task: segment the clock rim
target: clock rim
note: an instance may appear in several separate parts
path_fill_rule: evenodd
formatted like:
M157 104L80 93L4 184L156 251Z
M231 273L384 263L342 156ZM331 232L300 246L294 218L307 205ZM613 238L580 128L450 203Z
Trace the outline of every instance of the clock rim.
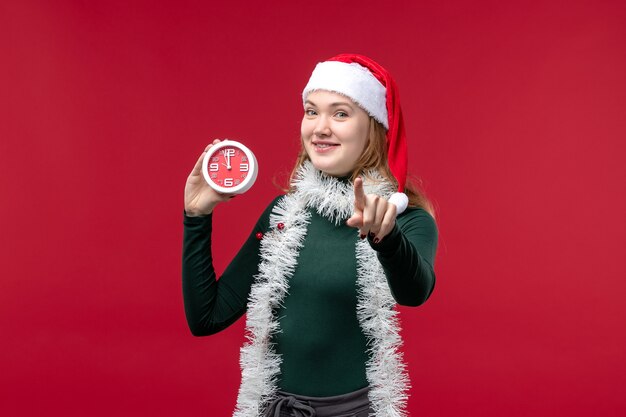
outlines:
M216 191L223 194L241 194L250 189L256 180L258 172L258 164L255 155L248 147L237 141L229 139L223 139L220 143L213 145L205 155L203 159L202 168L202 172L204 179L208 184L212 188ZM239 148L248 158L250 166L250 174L238 185L231 187L223 187L215 183L210 177L208 171L208 165L209 159L213 154L227 146L233 146Z

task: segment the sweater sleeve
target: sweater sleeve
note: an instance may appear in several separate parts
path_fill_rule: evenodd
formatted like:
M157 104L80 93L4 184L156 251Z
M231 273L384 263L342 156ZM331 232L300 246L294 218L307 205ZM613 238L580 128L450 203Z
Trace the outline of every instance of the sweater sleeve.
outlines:
M386 275L392 295L398 304L408 306L418 306L422 304L428 299L434 288L435 283L434 262L438 238L437 226L433 218L423 209L410 208L398 218L392 232L376 245L369 238L371 246L377 251L378 258L382 265Z
M256 236L257 233L265 233L269 223L269 215L274 204L273 201L263 213L240 250L225 270L221 277L217 279L212 260L211 242L212 228L212 215L197 217L184 216L183 254L182 259L182 279L183 299L187 321L192 334L196 336L204 336L216 333L226 328L239 319L245 312L251 286L258 271L260 243Z

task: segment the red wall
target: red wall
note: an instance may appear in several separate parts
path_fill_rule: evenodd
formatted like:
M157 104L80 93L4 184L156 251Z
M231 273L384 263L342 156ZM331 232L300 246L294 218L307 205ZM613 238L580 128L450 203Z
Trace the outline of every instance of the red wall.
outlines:
M205 145L214 137L241 139L257 153L261 169L256 187L216 212L217 268L224 268L269 200L275 195L274 174L288 171L296 155L301 112L300 93L316 61L350 50L375 57L394 74L400 87L409 137L411 167L437 205L440 236L435 294L421 309L402 309L406 354L413 383L409 408L415 416L620 416L626 413L625 267L626 5L623 1L515 2L490 1L400 2L396 5L361 1L280 2L261 6L252 2L152 1L8 1L0 4L0 229L2 252L0 268L0 414L10 416L227 416L233 410L239 381L238 350L243 340L243 321L215 337L194 339L185 326L180 281L183 188L186 176Z

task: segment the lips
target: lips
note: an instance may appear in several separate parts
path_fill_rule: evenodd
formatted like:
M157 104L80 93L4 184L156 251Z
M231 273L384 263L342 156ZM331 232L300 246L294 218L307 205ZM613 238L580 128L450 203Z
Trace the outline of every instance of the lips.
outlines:
M314 145L315 150L320 151L325 151L333 148L339 146L339 144L331 142L325 141L312 141L313 147Z

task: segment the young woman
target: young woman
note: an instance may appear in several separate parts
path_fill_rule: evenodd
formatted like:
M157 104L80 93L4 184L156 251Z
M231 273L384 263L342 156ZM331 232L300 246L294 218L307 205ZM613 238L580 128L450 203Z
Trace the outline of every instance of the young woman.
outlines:
M201 177L201 155L188 178L185 190L183 269L183 292L188 325L196 337L218 333L247 313L247 341L241 352L242 381L234 416L404 416L409 383L399 350L401 342L394 304L419 306L430 296L435 284L433 265L437 243L437 230L428 200L406 183L407 150L401 111L395 82L384 68L365 56L344 54L317 65L303 91L304 114L301 125L302 148L291 177L290 191L271 202L236 256L217 281L211 259L211 213L217 205L231 197L214 192Z

